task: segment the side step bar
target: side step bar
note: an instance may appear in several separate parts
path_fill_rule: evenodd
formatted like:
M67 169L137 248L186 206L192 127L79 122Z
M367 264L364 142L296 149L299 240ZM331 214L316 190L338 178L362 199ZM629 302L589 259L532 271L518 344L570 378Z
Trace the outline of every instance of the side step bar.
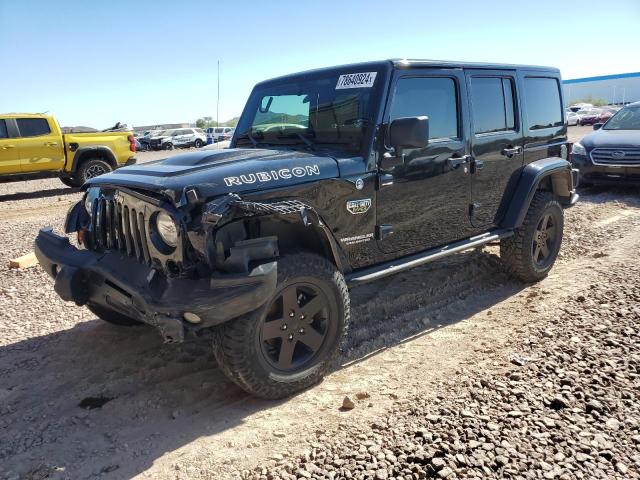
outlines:
M495 241L512 236L514 231L501 229L489 232L444 246L428 250L383 263L379 265L358 270L350 273L345 276L346 280L349 285L359 285L421 265L479 246Z

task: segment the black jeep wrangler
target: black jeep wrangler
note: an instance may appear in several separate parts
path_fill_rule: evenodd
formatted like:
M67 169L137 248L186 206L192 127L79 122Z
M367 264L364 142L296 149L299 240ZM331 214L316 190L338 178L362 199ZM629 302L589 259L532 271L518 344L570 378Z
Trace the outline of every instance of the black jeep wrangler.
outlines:
M71 209L64 224L66 233L76 232L80 250L45 227L36 238L36 254L42 266L55 280L55 290L62 298L86 306L102 320L120 325L147 324L157 327L167 342L181 342L187 334L213 335L216 357L222 370L244 390L265 398L281 398L318 382L336 359L350 320L349 286L367 282L474 247L500 241L500 253L508 269L523 282L544 279L556 259L563 236L563 209L577 202L576 175L567 160L567 138L559 71L552 68L408 60L391 60L315 70L259 83L250 94L229 149L179 154L165 160L125 168L87 181L85 198Z

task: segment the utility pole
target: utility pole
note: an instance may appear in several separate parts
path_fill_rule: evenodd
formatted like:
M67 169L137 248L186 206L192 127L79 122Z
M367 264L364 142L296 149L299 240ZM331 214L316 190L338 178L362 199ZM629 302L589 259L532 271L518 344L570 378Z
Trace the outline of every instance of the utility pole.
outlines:
M217 105L216 112L217 110L216 117L216 126L220 126L219 119L219 115L220 93L220 62L218 59L217 64Z

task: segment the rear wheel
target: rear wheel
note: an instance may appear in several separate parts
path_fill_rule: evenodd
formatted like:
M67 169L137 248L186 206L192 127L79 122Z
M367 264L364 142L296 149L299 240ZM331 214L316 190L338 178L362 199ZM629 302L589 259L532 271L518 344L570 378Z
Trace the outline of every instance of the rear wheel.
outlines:
M278 263L278 282L275 294L259 309L223 325L216 332L214 353L221 369L229 378L246 391L259 397L272 399L283 398L317 383L329 371L338 355L348 327L350 316L350 307L348 291L344 278L328 260L313 254L301 253L282 257Z
M132 318L110 309L99 306L91 305L86 305L89 310L99 318L104 321L115 325L122 326L128 326L143 325L143 322L141 322Z
M527 283L539 281L547 276L557 257L562 243L564 219L562 207L550 192L538 191L534 196L522 226L516 229L512 237L501 240L500 245L500 255L506 267L514 276Z
M90 179L110 172L114 169L110 165L107 161L100 159L88 159L82 163L78 169L78 173L77 175L78 181L84 183Z
M174 145L171 143L166 143L164 146L164 150L172 150L174 149Z

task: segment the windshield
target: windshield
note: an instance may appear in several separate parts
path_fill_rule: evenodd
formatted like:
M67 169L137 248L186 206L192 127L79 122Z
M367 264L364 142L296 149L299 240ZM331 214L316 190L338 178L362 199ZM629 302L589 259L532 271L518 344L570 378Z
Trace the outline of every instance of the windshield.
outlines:
M640 130L640 106L636 107L628 107L623 109L618 112L607 122L603 128L607 130Z
M350 153L360 153L375 118L374 98L381 98L377 93L383 78L377 72L337 72L319 73L313 76L294 77L259 85L252 93L237 127L236 140L237 146L257 146L270 145L308 148L313 149L323 147L344 150Z

